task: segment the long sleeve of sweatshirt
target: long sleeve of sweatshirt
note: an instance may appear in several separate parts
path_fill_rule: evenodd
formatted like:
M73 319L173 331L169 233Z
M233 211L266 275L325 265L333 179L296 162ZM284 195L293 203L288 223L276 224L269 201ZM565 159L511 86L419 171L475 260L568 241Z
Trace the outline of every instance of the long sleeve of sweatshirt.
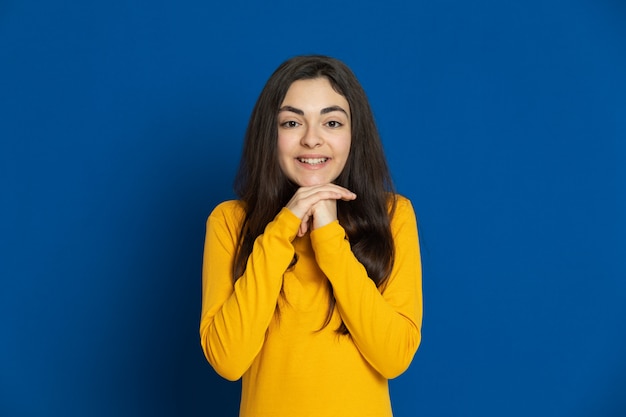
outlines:
M382 292L376 287L363 266L352 253L344 230L337 221L313 231L311 235L311 239L317 262L331 283L339 312L354 342L363 356L383 377L390 378L398 376L408 367L421 341L422 302L421 279L421 265L416 220L410 200L399 196L395 212L391 222L391 226L395 247L395 259L391 275Z
M269 324L273 317L281 287L284 273L292 260L294 251L292 243L301 221L287 209L283 209L256 240L244 273L233 285L232 269L238 234L245 214L240 202L228 201L217 206L207 220L205 247L204 252L202 306L200 329L201 345L208 361L219 374L228 380L237 380L247 370L262 347Z

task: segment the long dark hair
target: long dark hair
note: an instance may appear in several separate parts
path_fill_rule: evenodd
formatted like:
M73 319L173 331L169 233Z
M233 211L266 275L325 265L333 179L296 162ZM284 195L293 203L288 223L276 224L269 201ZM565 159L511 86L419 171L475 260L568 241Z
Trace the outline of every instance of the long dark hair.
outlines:
M277 150L278 122L278 111L291 84L298 80L327 78L335 91L345 97L349 103L351 115L351 149L343 171L334 182L356 193L357 199L349 202L337 201L338 220L346 232L354 255L364 266L370 278L381 291L389 277L394 262L394 247L390 227L390 216L395 206L395 196L393 186L380 139L366 94L352 71L342 62L334 58L317 55L293 57L279 66L268 80L259 97L252 112L245 136L241 160L234 184L236 193L245 205L246 214L239 236L239 243L233 265L233 276L235 281L243 274L255 240L294 194L298 187L285 176L279 166ZM328 315L322 329L330 322L336 300L330 291ZM342 333L348 333L343 323L338 331Z

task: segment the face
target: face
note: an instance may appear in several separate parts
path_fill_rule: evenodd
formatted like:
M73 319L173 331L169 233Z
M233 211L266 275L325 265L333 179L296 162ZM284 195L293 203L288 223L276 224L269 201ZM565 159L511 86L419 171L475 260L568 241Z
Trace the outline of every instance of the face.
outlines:
M317 78L308 80L299 80L292 83L280 107L278 118L278 150L279 164L284 174L292 181L300 186L310 186L330 183L338 177L344 168L350 151L351 139L351 128L350 109L347 100L333 89L327 78Z

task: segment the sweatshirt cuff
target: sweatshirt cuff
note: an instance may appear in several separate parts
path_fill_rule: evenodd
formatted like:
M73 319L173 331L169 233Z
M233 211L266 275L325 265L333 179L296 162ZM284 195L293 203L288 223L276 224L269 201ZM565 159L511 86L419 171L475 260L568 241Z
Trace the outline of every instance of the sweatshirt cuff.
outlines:
M346 240L346 233L344 228L339 224L338 219L332 222L311 232L311 243L316 253L328 252L329 253L337 253L337 251L341 245L345 244L344 240Z
M289 241L293 241L296 236L301 223L301 220L287 208L283 207L274 220L274 227L278 228L278 233L283 236L287 237Z

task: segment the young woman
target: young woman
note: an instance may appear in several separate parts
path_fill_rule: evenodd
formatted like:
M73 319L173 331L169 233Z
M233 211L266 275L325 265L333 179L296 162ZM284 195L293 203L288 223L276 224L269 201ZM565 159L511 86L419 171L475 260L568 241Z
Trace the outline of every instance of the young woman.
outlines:
M250 118L235 187L240 200L220 203L208 217L203 268L203 290L200 335L205 357L220 375L232 381L243 377L240 417L341 417L392 416L387 380L406 371L420 343L422 314L421 267L415 216L410 201L394 192L380 140L366 95L350 68L338 60L322 56L298 56L283 63L269 79L259 97Z

